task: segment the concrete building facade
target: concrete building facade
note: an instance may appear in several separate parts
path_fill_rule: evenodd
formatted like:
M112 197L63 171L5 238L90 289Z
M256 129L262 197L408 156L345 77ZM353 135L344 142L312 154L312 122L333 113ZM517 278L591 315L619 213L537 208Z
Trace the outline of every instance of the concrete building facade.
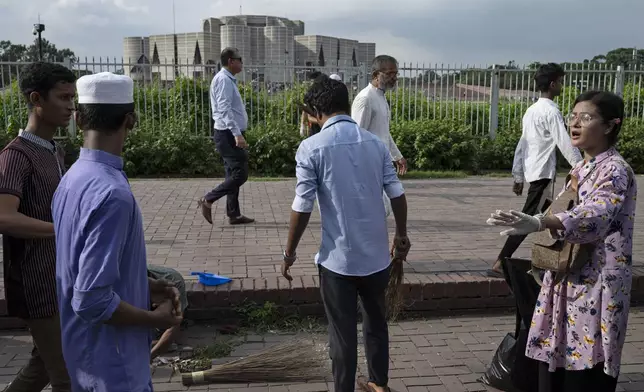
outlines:
M216 17L202 20L202 31L194 33L155 35L147 37L125 37L123 43L123 49L125 66L124 73L137 80L147 80L158 79L172 82L177 76L196 77L217 71L220 67L220 52L227 47L234 47L238 49L245 65L245 72L238 78L282 83L294 80L295 67L355 67L363 63L370 63L375 55L375 43L362 43L355 40L317 35L304 35L305 25L302 21L272 16L250 15Z

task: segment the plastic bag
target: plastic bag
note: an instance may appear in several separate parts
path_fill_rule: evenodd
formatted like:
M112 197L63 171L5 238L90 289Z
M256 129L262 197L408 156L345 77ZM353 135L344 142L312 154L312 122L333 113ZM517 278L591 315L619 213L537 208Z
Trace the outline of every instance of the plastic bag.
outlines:
M488 369L479 381L485 384L503 391L510 392L518 392L518 390L514 388L512 380L512 370L516 356L516 341L512 333L508 333L503 340L498 348Z
M513 293L516 303L516 324L514 334L509 333L503 340L498 348L488 369L479 381L485 384L506 392L536 392L538 388L538 362L525 356L525 352L530 325L540 288L528 272L531 267L530 260L520 259L506 259L502 265L505 278Z

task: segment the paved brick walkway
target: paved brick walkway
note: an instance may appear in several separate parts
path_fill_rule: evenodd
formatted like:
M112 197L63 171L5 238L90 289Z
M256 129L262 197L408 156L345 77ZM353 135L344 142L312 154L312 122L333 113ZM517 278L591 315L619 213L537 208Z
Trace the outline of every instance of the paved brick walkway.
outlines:
M227 307L228 302L255 295L262 297L254 299L291 303L316 294L317 272L312 259L320 243L320 217L316 209L298 250L299 260L291 269L296 281L289 285L280 276L281 255L286 241L291 202L294 194L294 180L249 182L243 187L240 195L243 213L256 219L256 223L244 226L229 226L225 214L225 200L220 200L214 207L214 225L207 224L197 209L196 201L220 180L195 179L179 180L132 180L132 188L143 212L149 262L174 268L189 278L191 271L205 271L235 278L234 283L210 293L201 285L189 285L195 308ZM490 282L482 273L492 264L504 242L497 229L484 224L490 212L498 208L521 208L525 197L515 197L510 191L511 179L473 177L466 179L438 180L410 180L404 182L409 204L409 234L413 245L405 270L406 282L414 287L411 292L411 302L433 298L458 297L449 286L446 290L442 285L470 283L471 291L459 302L453 301L438 307L459 308L504 306L494 297L489 304L486 297L507 296L507 287L501 282ZM644 276L644 259L641 255L644 243L644 231L636 229L634 241L634 276ZM644 278L641 283L634 284L634 298L644 297ZM528 240L514 256L527 258L529 254ZM0 314L4 313L4 289L0 293ZM474 304L469 298L480 298L482 303ZM390 217L389 224L393 235L394 221ZM442 286L435 288L426 288L437 282ZM419 305L417 310L426 310L427 306ZM271 292L275 298L268 298L267 292ZM464 293L460 286L456 293ZM287 290L288 294L276 292Z
M206 223L197 209L196 200L220 180L180 180L132 180L132 188L143 212L149 262L174 267L187 276L192 271L206 271L236 278L252 278L277 276L283 248L287 235L290 207L294 193L294 180L257 182L249 182L242 189L240 197L243 213L256 219L256 224L235 227L228 225L225 216L225 199L215 204L213 226ZM520 208L525 198L514 196L510 191L510 179L475 177L467 179L439 180L410 180L404 182L409 204L409 233L413 246L406 271L410 273L427 274L485 271L494 260L505 240L497 234L500 230L484 225L489 213L498 208ZM294 275L316 275L312 260L320 242L320 219L316 208L298 251L300 260L293 268ZM640 254L644 244L644 231L638 229L635 234L635 265L644 265ZM523 245L515 256L527 257L529 253L528 245ZM392 230L394 226L391 217L389 221ZM637 202L641 209L644 201Z
M494 390L476 382L489 363L497 346L504 336L514 328L514 317L509 315L499 316L492 315L483 317L468 316L399 322L390 327L391 342L390 361L391 387L398 392L457 392ZM212 385L187 388L181 385L179 375L173 375L169 368L161 367L154 370L153 377L156 392L195 390L224 391L315 392L332 391L330 380L305 384L277 385L262 384ZM627 341L623 351L623 364L618 391L644 391L644 314L636 309L631 312ZM0 333L0 389L10 382L28 358L31 349L30 338L25 332L7 332ZM261 336L248 336L246 344L238 347L231 357L243 356L292 337L288 336L265 335ZM182 342L194 346L209 344L215 335L214 328L198 325L185 331ZM360 372L366 372L363 356L360 361Z
M150 262L170 266L188 275L190 271L207 271L235 278L252 278L278 276L283 246L286 241L290 208L294 193L294 181L249 182L242 188L241 201L243 213L256 219L256 224L240 227L232 227L227 224L225 214L225 200L218 201L214 210L214 226L208 225L197 210L196 201L211 186L217 184L217 180L139 180L131 183L144 215ZM413 180L404 182L409 204L409 234L413 245L406 273L429 274L485 271L494 260L505 240L497 234L500 230L484 225L489 213L498 208L521 208L525 198L514 196L510 191L511 179L472 178L459 180ZM291 271L296 275L316 275L316 270L312 260L320 242L320 218L316 209L298 250L299 260ZM644 249L644 231L637 230L635 236L635 265L644 265L638 253ZM515 256L526 258L529 254L529 248L525 244ZM393 229L393 218L388 221Z

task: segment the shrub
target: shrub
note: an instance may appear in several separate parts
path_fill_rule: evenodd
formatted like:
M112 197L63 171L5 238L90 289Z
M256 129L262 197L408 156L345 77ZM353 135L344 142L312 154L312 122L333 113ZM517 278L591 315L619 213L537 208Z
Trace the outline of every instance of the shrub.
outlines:
M475 173L481 170L510 170L516 145L521 133L521 116L531 102L503 101L499 104L498 130L494 141L488 138L490 104L485 102L433 101L423 94L400 88L391 93L392 137L407 160L410 168L420 170L460 170ZM179 79L173 86L167 88L154 83L134 88L140 123L127 140L124 153L125 169L129 176L223 176L223 162L208 137L212 126L208 92L209 84L206 80ZM251 127L246 134L249 145L249 168L254 176L292 176L294 172L294 155L301 139L298 131L300 114L297 105L304 93L305 86L300 84L278 92L256 91L254 86L249 83L240 85L241 94L245 101ZM15 83L0 95L0 146L4 146L27 121L27 113ZM631 118L625 121L618 148L637 172L644 172L644 120ZM629 115L639 118L644 112L644 89L634 84L626 84L624 95ZM82 142L82 134L75 138L61 140L67 150L67 163L71 164L76 158ZM565 114L579 92L574 88L566 88L557 101ZM559 162L562 167L568 166L560 156Z

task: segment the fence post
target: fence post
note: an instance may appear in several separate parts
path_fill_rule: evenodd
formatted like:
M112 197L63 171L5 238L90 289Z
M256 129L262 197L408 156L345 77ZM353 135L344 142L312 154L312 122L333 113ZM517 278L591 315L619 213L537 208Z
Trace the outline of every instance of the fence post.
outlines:
M614 92L616 94L621 97L623 97L624 87L625 76L624 67L622 66L618 66L617 68L615 81Z
M71 138L75 138L77 130L75 121L75 117L76 116L72 115L67 129L69 137ZM73 71L73 66L72 59L69 57L65 57L63 60L63 65L67 68Z
M494 139L498 128L499 108L499 71L497 65L493 65L490 86L490 101L489 124L489 135L490 139Z

